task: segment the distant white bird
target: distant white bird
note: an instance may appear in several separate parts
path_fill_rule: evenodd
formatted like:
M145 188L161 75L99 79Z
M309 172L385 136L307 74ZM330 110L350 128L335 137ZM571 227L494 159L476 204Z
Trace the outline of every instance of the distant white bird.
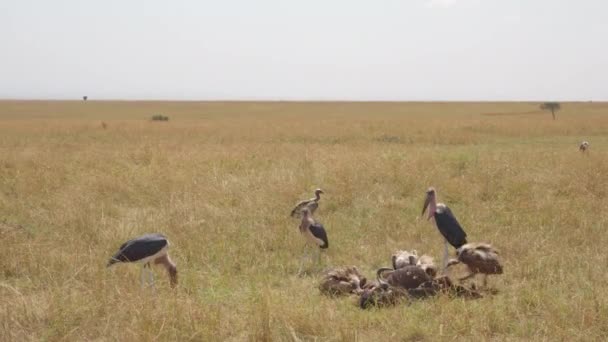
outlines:
M119 249L110 259L106 267L108 267L116 263L125 262L136 262L144 264L141 271L141 281L143 286L145 277L144 273L147 267L150 277L150 283L154 283L153 274L150 268L150 263L159 264L163 265L169 274L171 286L174 287L177 285L177 269L175 263L173 263L168 254L169 241L164 235L157 233L152 233L141 236L128 241L122 244Z
M579 151L584 153L585 152L589 149L590 145L588 141L582 141L579 146Z
M290 216L293 217L300 217L302 209L307 208L309 209L311 214L315 214L314 213L318 207L318 203L320 199L320 194L321 194L325 193L320 189L316 189L314 193L315 197L310 199L301 201L297 203L293 210L291 212Z

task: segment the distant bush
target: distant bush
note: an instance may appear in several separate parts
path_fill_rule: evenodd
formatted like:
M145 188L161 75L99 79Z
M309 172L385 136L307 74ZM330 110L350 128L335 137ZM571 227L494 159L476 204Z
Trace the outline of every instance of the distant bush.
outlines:
M384 134L384 135L377 136L372 138L373 141L381 143L392 144L413 144L414 140L410 137L404 137Z
M169 121L169 117L167 116L162 115L158 114L159 115L153 115L151 119L153 121Z
M383 136L376 137L374 140L378 142L387 143L402 143L402 139L398 136L386 135L381 135Z

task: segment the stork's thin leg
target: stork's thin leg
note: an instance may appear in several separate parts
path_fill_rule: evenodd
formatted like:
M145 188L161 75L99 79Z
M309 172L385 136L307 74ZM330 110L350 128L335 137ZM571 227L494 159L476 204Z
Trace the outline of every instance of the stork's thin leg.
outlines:
M300 259L299 267L298 272L298 274L301 274L302 272L304 261L307 259L308 255L308 249L306 244L304 247L304 250L301 258Z
M318 268L322 266L322 253L321 249L317 248L317 261L316 259L317 268Z
M142 289L144 286L145 288L145 264L144 264L141 269L140 274L140 281Z
M488 275L486 274L484 274L483 283L483 287L486 288L487 288L487 279Z
M448 243L446 239L444 242L444 247L443 264L443 268L442 273L445 273L447 268L448 262L449 253L448 252Z
M153 287L154 287L154 276L153 272L149 263L148 264L148 268L149 276L150 286Z

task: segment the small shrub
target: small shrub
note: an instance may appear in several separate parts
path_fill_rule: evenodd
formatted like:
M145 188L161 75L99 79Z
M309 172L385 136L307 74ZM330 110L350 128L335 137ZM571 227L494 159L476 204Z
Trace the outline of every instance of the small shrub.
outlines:
M387 135L382 135L380 136L375 138L374 140L378 142L385 143L401 143L403 142L401 138L399 136Z
M167 116L162 115L160 114L156 114L158 115L153 115L151 119L153 121L169 121L169 117Z

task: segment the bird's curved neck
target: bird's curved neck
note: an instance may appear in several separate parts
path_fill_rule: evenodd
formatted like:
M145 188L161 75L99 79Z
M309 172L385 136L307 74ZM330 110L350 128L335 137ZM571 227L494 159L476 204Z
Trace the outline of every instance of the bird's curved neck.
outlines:
M171 286L174 287L177 285L177 270L176 265L170 258L168 254L165 254L154 261L155 264L162 264L166 269L168 273L170 278Z
M314 225L314 220L309 216L304 216L302 219L300 226L300 232L305 232L313 223Z
M315 193L315 196L314 201L319 201L320 199L320 193Z

